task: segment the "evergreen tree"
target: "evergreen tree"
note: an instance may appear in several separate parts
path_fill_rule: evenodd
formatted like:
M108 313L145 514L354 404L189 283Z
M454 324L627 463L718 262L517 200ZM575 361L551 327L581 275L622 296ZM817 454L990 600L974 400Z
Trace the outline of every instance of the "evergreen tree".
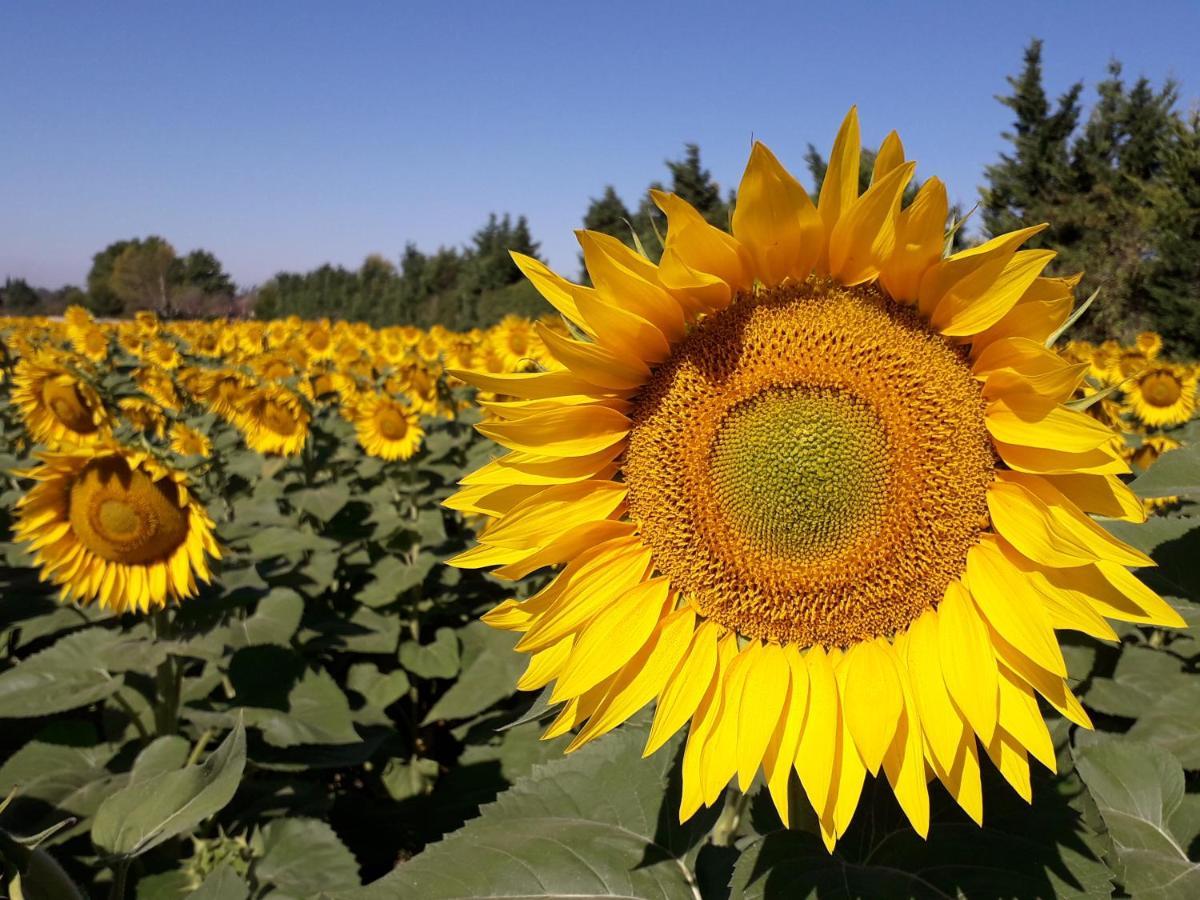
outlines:
M236 287L231 278L215 255L204 249L195 249L178 260L170 275L171 283L179 288L192 288L207 296L231 296L236 293Z
M690 203L711 223L719 227L728 227L729 209L722 199L719 185L713 180L710 172L701 166L699 145L689 142L685 147L684 159L665 162L672 176L671 191Z
M1200 356L1200 112L1193 112L1187 120L1176 123L1170 144L1162 159L1163 172L1155 195L1153 230L1157 254L1147 278L1148 307L1155 327L1159 329L1171 350L1193 357Z

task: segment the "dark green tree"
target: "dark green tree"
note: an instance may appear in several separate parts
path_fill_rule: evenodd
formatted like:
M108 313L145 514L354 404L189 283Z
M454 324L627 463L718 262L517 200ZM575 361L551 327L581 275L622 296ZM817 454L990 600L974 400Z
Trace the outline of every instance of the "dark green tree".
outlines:
M699 145L689 142L685 147L684 157L679 160L667 160L666 164L671 174L671 191L689 202L711 223L719 227L727 227L729 223L729 208L721 196L720 186L714 181L709 170L702 168Z
M236 293L236 287L231 278L215 255L205 249L195 249L179 259L170 274L172 284L181 288L192 288L207 296L231 296Z
M38 306L40 298L38 291L29 285L25 279L19 278L6 278L4 285L0 292L0 306L6 310L18 314L24 314Z

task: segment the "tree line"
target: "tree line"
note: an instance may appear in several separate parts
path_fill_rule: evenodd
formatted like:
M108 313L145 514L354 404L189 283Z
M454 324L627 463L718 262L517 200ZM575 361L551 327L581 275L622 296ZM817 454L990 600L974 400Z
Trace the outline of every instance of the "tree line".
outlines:
M954 233L984 237L1046 221L1051 226L1030 244L1059 251L1052 269L1057 275L1084 271L1083 292L1100 289L1099 299L1076 333L1089 338L1128 337L1144 328L1158 330L1176 352L1200 355L1200 109L1181 109L1179 86L1171 79L1157 86L1144 77L1127 81L1118 62L1111 62L1086 113L1082 81L1051 100L1043 81L1041 40L1027 46L1020 72L1008 79L1010 92L997 98L1014 114L1003 154L985 170L978 208L967 212L968 226ZM356 269L328 264L304 273L281 272L259 288L239 294L217 258L203 249L180 255L160 236L116 242L95 255L85 290L40 291L11 278L0 291L0 308L13 312L53 308L80 301L100 315L117 316L147 307L178 315L324 316L368 321L375 325L440 323L453 328L487 326L509 313L540 315L546 308L509 259L509 249L537 257L539 250L524 216L492 215L466 244L425 253L409 242L395 262L372 254ZM608 233L657 258L666 223L650 198L650 189L668 189L686 198L714 225L728 227L735 191L724 191L702 164L700 147L687 143L680 158L666 161L667 179L651 183L630 206L610 184L590 201L582 217L583 227ZM816 197L825 172L826 160L811 144L805 159ZM860 174L863 187L868 183L875 154L865 151ZM955 208L950 218L960 220L964 211Z

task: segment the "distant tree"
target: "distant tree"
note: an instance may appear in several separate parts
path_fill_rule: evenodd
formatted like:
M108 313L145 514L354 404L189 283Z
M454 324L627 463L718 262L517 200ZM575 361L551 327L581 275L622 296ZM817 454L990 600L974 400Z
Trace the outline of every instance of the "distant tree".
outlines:
M592 198L583 217L583 229L605 233L624 240L629 244L629 234L632 215L612 185L606 185L600 198ZM623 238L621 234L623 229L625 233Z
M687 143L684 156L681 160L668 160L666 164L672 176L671 191L690 203L711 223L719 227L726 227L729 223L729 210L726 202L722 200L720 187L713 179L709 170L703 168L700 158L700 147L694 143Z
M111 279L112 289L129 309L154 309L163 314L170 314L172 287L170 276L177 261L174 248L161 237L152 236L140 241L133 242L122 251L113 264Z
M231 297L236 293L236 286L215 255L205 249L195 249L178 259L170 274L171 284L181 288L194 288L204 295Z
M124 308L124 303L113 288L112 281L113 268L118 257L136 241L122 240L112 243L92 257L92 265L87 277L87 308L97 316L119 316Z
M40 298L38 291L29 285L25 279L19 278L6 278L4 285L0 292L0 306L6 310L19 314L27 313L37 306Z
M1129 337L1141 328L1164 327L1157 319L1165 305L1166 275L1161 276L1156 300L1152 288L1164 239L1159 208L1173 193L1164 180L1173 143L1181 141L1176 86L1170 80L1157 89L1144 77L1127 86L1119 62L1109 64L1107 77L1097 85L1097 99L1085 120L1081 110L1082 83L1075 83L1052 105L1042 84L1042 42L1034 40L1026 50L1021 74L1008 79L1013 93L999 99L1016 114L1012 129L1004 134L1012 148L984 172L987 182L982 191L984 230L989 236L1040 223L1050 226L1027 245L1051 248L1058 252L1050 273L1084 272L1081 296L1101 287L1101 298L1073 333L1086 338Z
M1161 331L1170 349L1193 358L1200 356L1200 112L1192 111L1187 120L1176 123L1173 138L1162 158L1163 169L1154 195L1154 217L1152 223L1156 255L1147 277L1148 308L1154 325Z

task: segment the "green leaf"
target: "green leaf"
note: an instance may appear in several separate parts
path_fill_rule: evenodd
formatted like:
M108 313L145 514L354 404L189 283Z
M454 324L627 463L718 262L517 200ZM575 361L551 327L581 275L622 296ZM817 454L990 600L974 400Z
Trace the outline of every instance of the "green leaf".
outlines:
M135 782L108 797L97 811L92 827L92 842L112 855L127 858L137 856L175 836L189 831L205 819L223 809L236 793L245 765L245 730L239 722L222 743L204 763Z
M102 628L91 628L62 638L50 647L19 662L12 668L0 674L0 718L15 718L43 716L88 705L109 696L122 685L121 677L112 673L103 663L105 653L125 640L121 633Z
M1188 900L1200 896L1200 866L1190 861L1167 823L1179 806L1185 787L1183 772L1177 760L1163 748L1121 737L1091 742L1076 749L1076 764L1080 776L1086 784L1108 829L1122 870L1121 879L1126 890L1134 897Z
M1186 769L1200 769L1200 681L1193 675L1160 694L1140 715L1128 733L1130 739L1151 743L1172 754Z
M1101 842L1085 825L1056 786L1035 775L1033 807L1026 804L985 764L984 778L985 818L982 829L967 818L935 781L931 788L931 825L927 841L918 836L900 812L884 778L869 779L849 830L830 854L819 837L807 831L774 831L755 841L736 860L730 900L764 900L814 898L821 900L856 900L867 897L919 898L926 900L953 898L1110 898L1112 875L1100 858ZM813 815L805 803L803 812Z
M391 798L398 801L415 796L430 793L441 769L436 760L420 758L410 760L391 759L387 764L380 777Z
M347 688L361 695L364 700L364 706L353 714L355 721L364 724L390 725L391 721L384 711L389 705L408 693L411 685L405 672L398 669L386 674L381 673L374 663L357 663L351 667L347 674Z
M408 896L431 900L450 898L494 898L609 897L696 900L696 882L684 858L710 828L714 816L705 811L683 826L676 819L679 799L675 760L678 741L646 761L640 758L649 725L642 716L637 723L628 724L570 756L538 767L462 828L366 888L334 895L343 900L372 900Z
M519 636L492 628L476 620L459 631L462 644L462 674L425 716L425 723L443 719L459 719L475 715L516 692L515 684L527 665L527 657L512 650Z
M268 883L291 895L299 897L310 897L321 891L337 890L359 885L357 862L329 825L319 820L302 818L274 819L264 827L262 833L263 856L254 864L254 878L261 883Z
M1149 469L1130 484L1131 489L1141 497L1159 497L1174 496L1200 498L1200 443L1192 446L1182 447L1162 454Z
M186 739L178 735L165 735L155 739L140 752L134 761L130 774L131 783L144 781L162 774L179 770L185 765L190 751L190 745Z
M195 892L190 894L191 900L246 900L250 893L248 884L227 864L221 864L207 876L202 884Z
M459 643L453 629L443 627L437 630L433 643L423 645L413 642L401 643L399 650L399 662L407 671L421 678L453 678L459 671Z
M396 601L405 593L420 584L438 560L432 554L425 553L418 555L416 563L410 564L395 556L384 556L372 567L371 572L374 577L356 596L359 602L371 607L381 607Z
M331 483L314 488L306 488L287 495L287 499L294 504L298 512L310 515L323 523L328 522L337 515L350 499L350 489L343 483Z
M1103 713L1131 718L1138 718L1154 705L1164 694L1189 683L1189 677L1183 674L1180 661L1169 653L1142 646L1128 646L1121 652L1112 678L1094 678L1084 699L1088 706Z
M309 531L291 526L271 526L257 531L249 538L247 545L250 552L256 559L265 559L275 556L294 556L311 551L333 550L337 548L337 542L314 534Z
M275 747L290 747L303 744L346 744L359 742L359 737L354 728L348 701L345 695L327 672L309 670L288 694L288 711L262 708L247 708L245 712L247 723L262 730L265 741Z
M254 614L231 625L234 646L239 647L269 644L287 646L299 627L304 612L304 599L296 592L288 588L276 587L260 600Z

